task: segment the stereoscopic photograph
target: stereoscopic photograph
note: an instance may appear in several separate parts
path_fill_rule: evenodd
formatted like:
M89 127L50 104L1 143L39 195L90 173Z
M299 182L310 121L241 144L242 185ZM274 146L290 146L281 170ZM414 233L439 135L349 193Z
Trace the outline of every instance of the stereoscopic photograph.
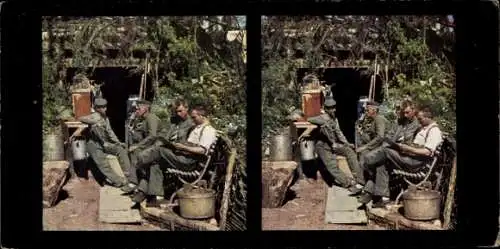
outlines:
M43 17L42 35L43 64L43 230L155 230L216 231L246 230L246 78L246 16L155 16L50 17Z
M454 19L452 15L439 16L262 16L262 116L263 123L262 146L262 230L386 230L399 229L422 230L439 230L454 229L456 222L456 184L455 43Z

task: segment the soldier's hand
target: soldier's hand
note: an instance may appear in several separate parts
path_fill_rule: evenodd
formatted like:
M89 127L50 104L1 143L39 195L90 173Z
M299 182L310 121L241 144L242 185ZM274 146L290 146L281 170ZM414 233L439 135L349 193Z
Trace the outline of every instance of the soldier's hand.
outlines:
M347 146L353 149L356 147L354 144L350 143L348 143Z
M131 152L137 149L139 147L135 145L132 146L131 145L128 151Z
M358 153L360 153L366 150L367 148L364 146L362 146L356 149L357 154Z

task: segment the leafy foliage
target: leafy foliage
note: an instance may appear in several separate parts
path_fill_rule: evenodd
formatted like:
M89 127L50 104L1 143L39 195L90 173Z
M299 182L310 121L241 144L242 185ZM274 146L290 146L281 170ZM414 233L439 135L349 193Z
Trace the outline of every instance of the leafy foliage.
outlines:
M338 65L364 66L374 64L368 62L365 57L366 52L375 53L377 62L388 65L393 71L388 80L380 73L381 78L388 81L388 95L385 99L385 104L389 118L394 119L394 107L405 95L409 95L418 103L431 105L437 114L436 119L447 132L455 135L455 82L453 50L454 32L447 26L448 22L446 17L388 16L322 16L320 17L264 17L262 29L263 65L262 73L263 125L263 135L264 139L285 124L284 121L291 108L300 106L299 87L295 74L298 67L326 67L331 64ZM345 50L349 50L349 55L342 60L331 54L331 50Z

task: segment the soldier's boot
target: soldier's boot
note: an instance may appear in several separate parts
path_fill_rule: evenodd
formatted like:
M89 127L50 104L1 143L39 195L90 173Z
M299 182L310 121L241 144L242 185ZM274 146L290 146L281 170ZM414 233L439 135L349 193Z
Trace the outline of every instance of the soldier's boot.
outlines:
M139 190L140 191L138 191L133 195L132 200L132 201L136 203L140 203L144 201L146 198L147 197L145 193Z
M125 194L130 194L134 192L135 191L137 187L136 185L131 183L128 183L124 185L120 188Z

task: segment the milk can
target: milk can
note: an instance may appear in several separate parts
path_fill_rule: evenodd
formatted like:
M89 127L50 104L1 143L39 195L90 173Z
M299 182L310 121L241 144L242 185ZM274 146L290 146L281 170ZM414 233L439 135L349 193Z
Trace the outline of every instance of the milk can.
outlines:
M300 141L300 152L301 160L304 161L309 161L315 159L315 147L314 140L307 139L303 139L305 140Z
M87 157L86 154L86 148L85 139L82 137L77 137L72 139L72 151L73 159L74 161L83 160Z

